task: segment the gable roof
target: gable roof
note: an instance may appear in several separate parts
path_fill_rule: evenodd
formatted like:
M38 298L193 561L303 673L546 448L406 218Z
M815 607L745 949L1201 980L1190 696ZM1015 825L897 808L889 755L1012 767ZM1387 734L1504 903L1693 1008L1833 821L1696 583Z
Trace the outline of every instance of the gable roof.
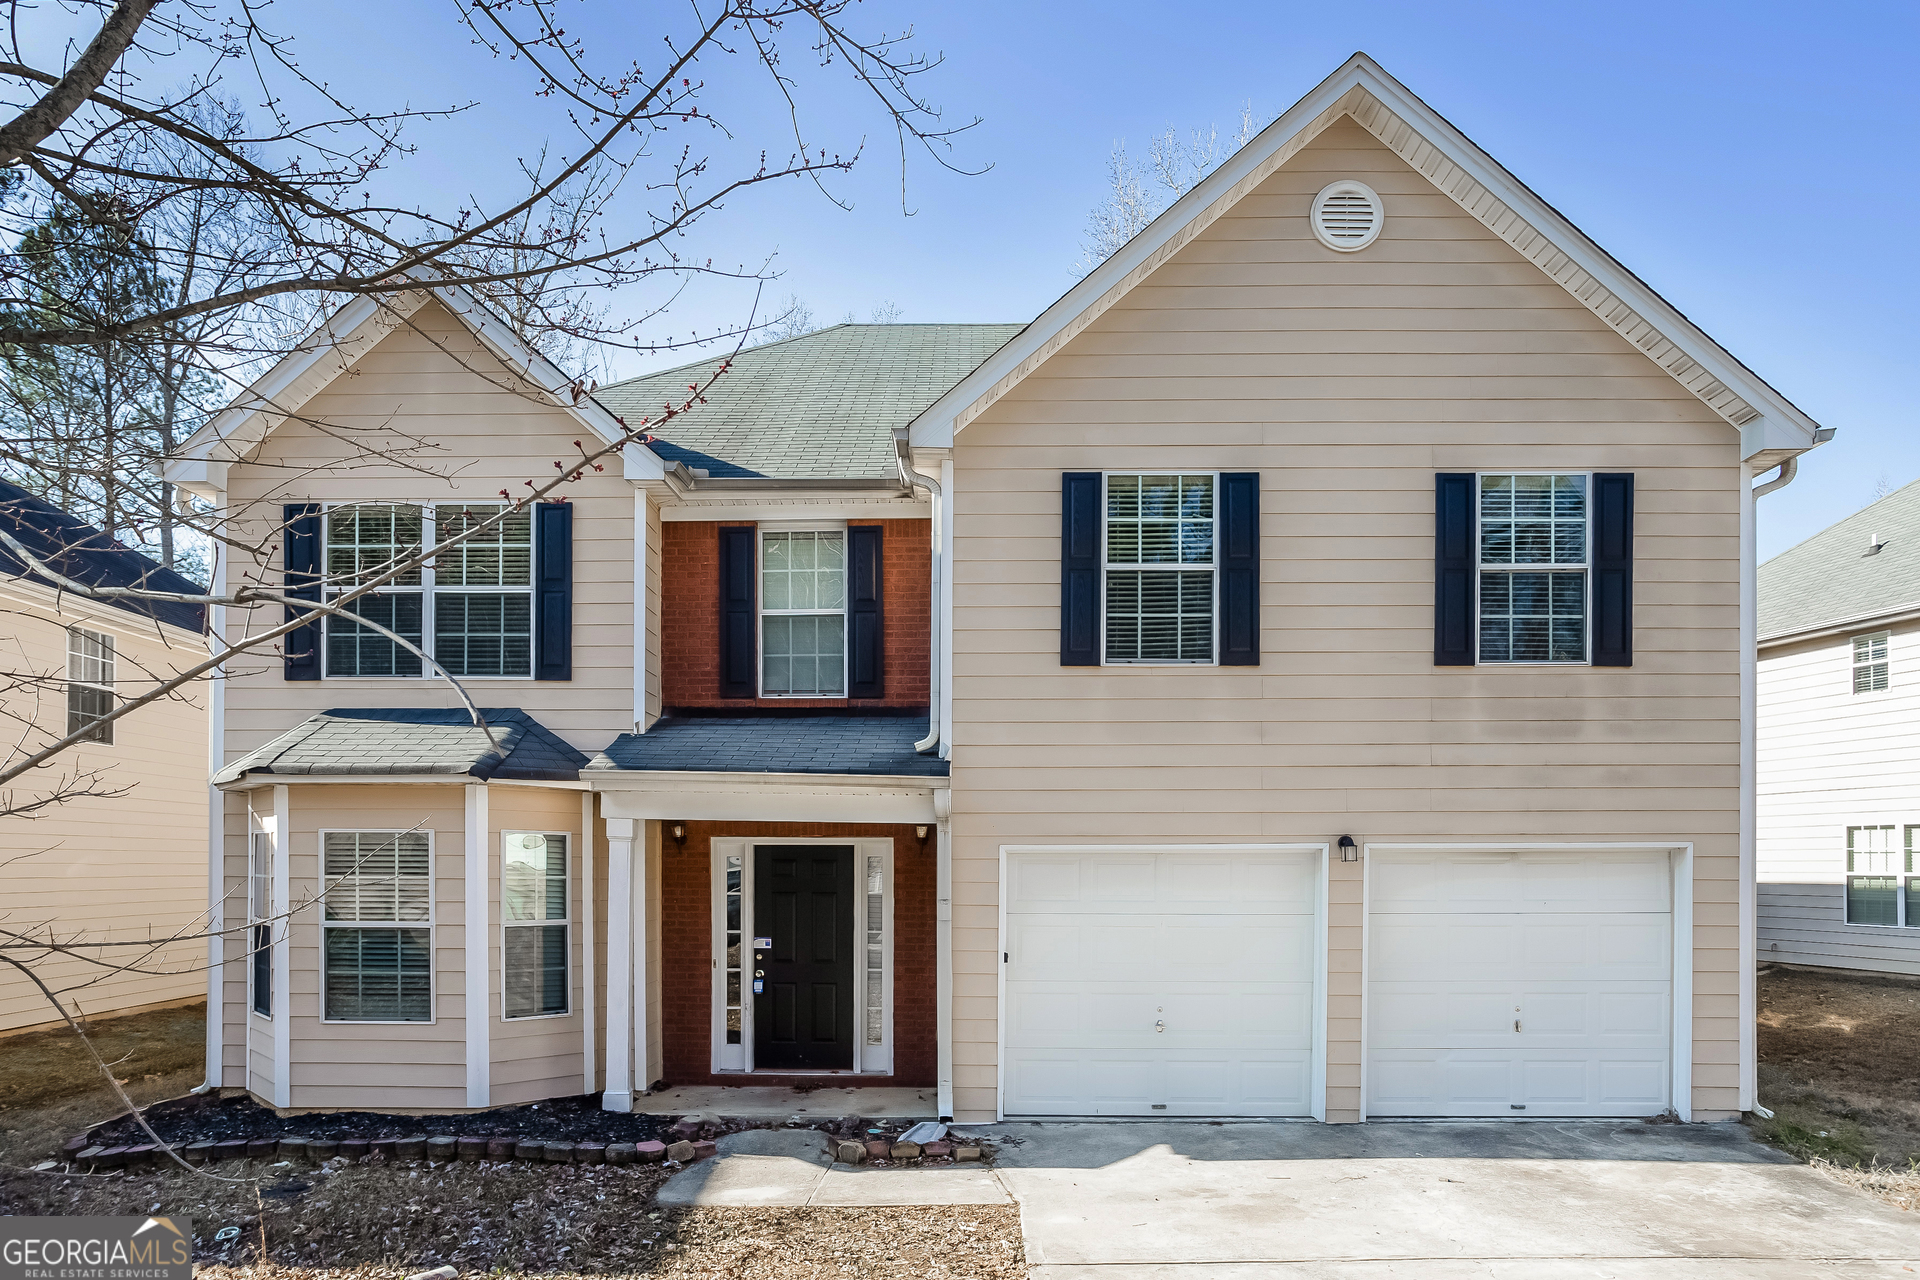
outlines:
M1235 153L1039 316L1032 324L915 419L909 436L914 446L949 447L955 435L1339 119L1349 116L1656 363L1742 434L1742 457L1771 466L1814 445L1815 423L1362 52L1357 54Z
M1761 642L1852 624L1864 624L1893 615L1920 611L1920 481L1913 482L1758 566L1757 635ZM1878 552L1868 553L1875 537L1883 544Z
M713 477L890 478L897 473L892 431L905 426L1023 328L1021 324L848 324L742 350L699 407L665 425L650 448L665 460L707 470ZM594 399L631 422L658 413L667 402L686 395L689 384L703 384L728 357L721 356L598 388Z
M214 501L225 488L227 467L236 462L431 299L439 301L497 360L538 389L546 401L572 417L585 431L608 445L627 433L615 417L589 396L576 400L570 392L574 381L521 339L475 294L462 287L435 283L422 272L419 289L393 296L358 295L327 317L297 345L177 448L161 466L164 479ZM620 456L628 479L658 479L664 474L659 459L641 444L624 445Z
M132 587L185 594L202 594L206 588L109 537L106 533L13 484L0 481L0 526L55 572L92 587ZM204 610L202 605L121 598L90 601L153 619L198 635L204 628ZM58 591L58 586L35 573L8 547L0 543L0 574L30 580Z
M472 723L465 709L398 708L390 709L337 709L318 714L215 773L215 784L235 782L251 772L277 776L372 775L462 775L491 780L576 780L589 759L518 708L481 708L491 736Z

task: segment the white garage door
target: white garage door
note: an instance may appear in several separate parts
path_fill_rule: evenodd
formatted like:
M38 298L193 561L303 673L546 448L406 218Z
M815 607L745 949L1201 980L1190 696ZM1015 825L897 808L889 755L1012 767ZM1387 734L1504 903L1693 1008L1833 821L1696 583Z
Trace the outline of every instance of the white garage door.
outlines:
M1011 1115L1303 1115L1311 1113L1316 888L1320 853L1172 850L1009 854L1008 867L1004 1113Z
M1369 873L1367 1114L1371 1116L1644 1116L1665 1110L1670 1101L1672 908L1670 872L1665 852L1556 854L1374 851Z

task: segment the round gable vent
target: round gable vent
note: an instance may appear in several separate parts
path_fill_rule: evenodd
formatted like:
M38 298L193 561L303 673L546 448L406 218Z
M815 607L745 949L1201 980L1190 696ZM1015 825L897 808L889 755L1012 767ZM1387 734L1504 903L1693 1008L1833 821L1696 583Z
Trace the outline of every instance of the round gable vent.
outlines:
M1352 252L1364 249L1379 236L1384 222L1384 210L1379 196L1370 187L1356 181L1344 180L1327 185L1314 199L1310 219L1314 233L1321 242L1336 251Z

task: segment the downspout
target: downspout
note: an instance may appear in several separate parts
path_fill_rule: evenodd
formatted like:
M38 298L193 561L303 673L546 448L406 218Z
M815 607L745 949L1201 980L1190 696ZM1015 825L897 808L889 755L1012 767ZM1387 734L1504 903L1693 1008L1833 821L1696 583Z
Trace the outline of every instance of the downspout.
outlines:
M1756 486L1743 482L1739 532L1741 562L1739 598L1740 664L1739 677L1741 716L1739 847L1740 874L1738 962L1740 966L1739 1007L1740 1030L1739 1109L1770 1120L1774 1113L1760 1105L1757 1099L1755 1021L1757 1014L1757 613L1756 499L1789 485L1797 474L1797 455L1783 460L1775 478Z
M930 526L931 561L930 572L929 700L929 734L914 744L915 753L925 754L938 749L942 735L941 603L942 599L942 507L944 496L941 483L911 467L911 445L903 428L894 432L897 464L902 485L910 491L916 487L926 488L932 503Z

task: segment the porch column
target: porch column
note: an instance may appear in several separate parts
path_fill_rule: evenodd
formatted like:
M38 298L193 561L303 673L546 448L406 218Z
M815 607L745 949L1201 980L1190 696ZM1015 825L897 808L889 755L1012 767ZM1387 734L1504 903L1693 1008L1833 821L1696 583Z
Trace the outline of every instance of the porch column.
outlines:
M952 869L950 806L951 790L942 789L932 792L936 820L936 1013L937 1109L941 1120L951 1121L954 1113L954 1072L953 1009L954 1001Z
M633 1088L634 950L634 915L635 883L633 859L634 819L605 818L609 851L607 894L607 986L606 1075L602 1106L607 1111L626 1112L632 1109Z
M290 893L289 878L290 842L290 790L285 784L272 787L273 821L270 850L270 878L268 918L273 922L269 930L270 948L269 952L273 1054L273 1106L280 1108L291 1107L290 1073L291 1069Z
M489 827L487 787L483 782L465 786L464 905L466 1087L467 1107L482 1108L490 1106L490 1033L488 900L489 896Z

